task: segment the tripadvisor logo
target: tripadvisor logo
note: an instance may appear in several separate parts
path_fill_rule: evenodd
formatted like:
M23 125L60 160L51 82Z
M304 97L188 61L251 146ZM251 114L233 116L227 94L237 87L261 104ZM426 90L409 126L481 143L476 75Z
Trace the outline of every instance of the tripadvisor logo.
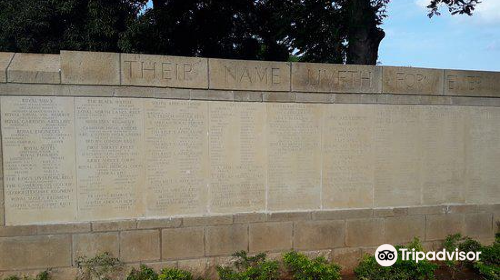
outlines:
M387 266L391 266L396 262L398 258L398 253L401 257L401 260L406 261L414 261L417 263L422 260L435 261L435 260L442 261L478 261L480 256L481 252L468 252L458 251L458 248L454 251L448 251L444 249L440 251L433 251L425 252L417 251L414 249L400 248L399 251L393 246L389 244L383 244L376 249L375 256L376 260L379 265L387 267Z

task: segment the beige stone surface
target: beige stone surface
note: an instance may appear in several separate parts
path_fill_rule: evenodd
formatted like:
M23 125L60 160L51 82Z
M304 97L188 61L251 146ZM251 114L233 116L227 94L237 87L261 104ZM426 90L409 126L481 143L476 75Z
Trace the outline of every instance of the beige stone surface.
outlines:
M0 83L5 83L7 80L7 69L14 55L14 53L6 52L0 52Z
M206 256L213 256L230 255L238 251L244 250L248 251L248 225L240 224L232 225L209 227L206 228L205 237L205 252Z
M464 203L465 199L464 195L466 178L466 143L464 138L466 127L464 124L468 119L467 112L463 107L431 106L421 107L420 123L420 132L419 141L422 146L421 153L421 165L420 170L421 174L422 200L422 205L436 205L446 203Z
M384 225L385 239L386 243L393 244L404 244L413 240L414 237L419 237L420 240L424 240L425 236L425 216L411 216L389 217L385 218Z
M168 216L194 214L203 215L207 210L207 188L209 172L208 157L208 104L196 101L153 100L144 100L144 114L145 160L144 167L146 183L146 216Z
M224 89L247 90L280 91L290 91L290 64L285 62L252 61L217 59L209 59L209 87L212 89Z
M76 198L74 157L75 152L74 117L74 99L63 97L9 97L1 96L3 158L5 177L5 207L6 225L14 225L56 222L69 222L76 220Z
M376 218L372 219L362 219L346 220L346 247L373 246L378 246L384 244L385 238L384 219L380 218Z
M47 236L10 237L0 238L0 271L5 270L22 270L40 268L45 269L53 267L66 267L71 266L71 237L68 235L49 235Z
M92 258L100 254L108 253L114 257L119 257L119 232L107 232L105 233L97 233L77 234L73 235L72 240L72 244L73 260L76 261L80 257Z
M137 54L121 54L121 85L151 86L192 88L208 88L208 58L169 56Z
M340 208L369 208L373 207L374 187L374 162L373 117L375 108L370 105L328 105L324 106L324 112L322 132L322 203L323 209Z
M340 248L332 250L332 261L340 265L342 269L342 273L348 274L353 273L353 269L357 267L362 256L361 252L362 252L360 248Z
M421 204L421 180L420 176L421 158L422 151L421 144L420 123L421 111L418 106L392 105L387 106L377 106L375 113L373 122L374 140L373 146L375 150L375 170L374 207L403 206L417 205Z
M313 92L359 93L381 93L382 83L382 68L377 66L355 65L318 64L315 63L292 63L292 91Z
M320 208L321 160L321 133L322 105L310 104L273 104L267 103L267 140L268 162L268 202L267 209L272 211L283 210L316 209Z
M188 228L166 229L162 230L162 259L166 260L199 258L204 256L204 227L190 227Z
M16 53L7 71L8 83L27 83L60 84L61 80L60 75L60 56L51 54L38 54Z
M426 241L439 240L444 240L448 234L464 233L464 218L463 214L448 214L444 215L430 215L426 216Z
M3 163L3 159L2 146L0 143L0 155L2 155L0 159L0 226L6 225L5 224L5 209L4 190L4 180ZM1 98L0 100L0 105L1 103Z
M242 103L210 102L209 107L209 124L210 177L209 208L211 213L223 213L261 211L265 210L267 159L265 136L265 126L266 108L264 103Z
M255 223L249 225L249 252L254 253L268 252L277 251L286 251L292 249L293 222L280 222L278 223Z
M96 52L63 51L62 51L60 52L61 68L61 80L62 84L74 84L97 85L120 85L120 54L116 53Z
M75 99L76 121L76 160L78 199L78 220L128 219L143 216L144 212L143 204L144 172L144 150L145 146L144 135L143 104L141 99L121 98L91 98L84 97Z
M467 204L498 203L500 199L499 185L500 179L500 172L498 172L498 166L500 166L500 136L500 127L498 124L500 120L500 110L492 107L468 107L467 124L468 128L466 136L466 148L467 178L465 194L465 200Z
M467 71L459 70L445 70L445 79L444 94L447 95L472 96L491 96L498 97L500 94L500 72Z
M120 220L118 221L110 221L92 222L92 231L100 232L103 231L119 231L136 229L137 227L137 221L135 220Z
M475 238L493 238L497 229L497 225L493 223L493 213L470 213L464 215L464 228L465 226L464 232L467 236Z
M405 67L391 67L383 66L383 93L398 94L409 94L432 95L443 95L444 75L444 70L423 68Z
M120 232L120 260L127 262L147 261L158 260L161 258L160 243L160 230L138 230L136 231L126 231Z
M345 246L345 221L303 221L301 222L296 222L294 226L294 249L301 250L316 250L337 248Z

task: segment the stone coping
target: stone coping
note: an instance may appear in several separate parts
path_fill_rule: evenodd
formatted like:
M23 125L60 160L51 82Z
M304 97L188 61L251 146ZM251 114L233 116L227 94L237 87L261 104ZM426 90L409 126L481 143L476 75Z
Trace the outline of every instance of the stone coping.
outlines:
M295 97L296 93L383 94L488 97L500 97L500 72L494 72L385 66L347 65L234 60L207 58L95 52L61 51L60 55L46 54L8 53L0 52L0 83L34 84L93 85L201 89L240 91L262 91Z

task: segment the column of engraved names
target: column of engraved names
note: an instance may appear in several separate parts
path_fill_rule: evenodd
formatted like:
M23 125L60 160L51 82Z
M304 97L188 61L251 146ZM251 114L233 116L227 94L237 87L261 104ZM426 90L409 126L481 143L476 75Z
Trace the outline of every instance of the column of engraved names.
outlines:
M208 153L207 124L208 104L203 102L185 101L151 100L145 100L145 107L146 175L147 189L146 216L159 216L187 214L204 214L206 207L206 195L208 171Z
M444 203L464 203L465 173L465 125L466 119L465 115L466 111L465 107L445 106L427 106L422 108L422 112L420 116L421 125L422 155L421 166L422 182L422 204L427 205L432 205Z
M138 216L142 213L140 194L140 187L144 184L143 177L143 126L142 103L140 99L115 98L76 98L77 163L78 179L77 183L78 191L78 215L80 220L93 220L115 218L129 218Z
M2 138L3 145L6 219L7 225L37 223L74 221L76 214L74 154L74 117L73 112L74 98L38 97L2 97Z
M269 193L268 198L268 210L316 209L320 207L320 193L321 151L320 147L321 135L320 127L322 114L322 105L302 104L267 104L268 174Z
M417 205L421 203L420 167L420 146L422 138L420 134L419 123L419 117L421 111L418 106L396 105L381 105L374 108L374 123L375 173L374 202L375 206L386 206Z
M334 208L373 207L373 201L374 177L373 158L373 105L345 104L341 105L325 105L322 137L323 171L322 204L324 208Z
M265 210L266 156L264 128L265 118L265 105L257 103L236 103L214 102L209 104L210 126L210 162L211 170L210 193L210 211L215 212L250 211Z

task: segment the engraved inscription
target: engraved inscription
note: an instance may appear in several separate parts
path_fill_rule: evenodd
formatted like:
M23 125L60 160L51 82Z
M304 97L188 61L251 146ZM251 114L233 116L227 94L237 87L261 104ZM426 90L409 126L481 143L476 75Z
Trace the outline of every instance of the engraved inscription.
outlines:
M332 105L325 107L322 138L323 172L322 204L324 208L352 208L373 207L374 174L373 129L373 113L375 108L370 105Z
M235 103L213 102L210 106L210 162L211 170L210 193L210 212L261 211L265 210L266 156L266 148L264 130L266 105L257 103Z
M445 93L449 95L485 96L497 96L500 88L500 73L494 72L466 71L456 70L446 70L446 74Z
M188 214L204 214L206 209L206 192L208 181L208 153L207 124L208 104L201 102L171 101L164 100L145 100L145 122L146 162L145 166L147 191L146 204L146 216L162 216Z
M315 209L320 208L320 195L321 151L320 142L321 136L320 127L323 107L319 105L293 104L266 104L267 108L268 178L269 189L268 200L268 210L282 210Z
M347 70L321 69L312 69L308 68L307 71L307 85L310 86L326 87L330 88L334 90L351 89L356 89L369 88L373 87L373 83L374 75L373 71L366 70Z
M111 98L76 98L75 102L76 118L78 190L78 216L80 220L88 220L118 218L128 218L142 216L141 188L144 184L143 171L144 142L142 104L141 99Z
M129 78L134 79L134 78L149 79L161 79L170 80L174 79L182 81L185 80L193 80L193 65L189 63L182 63L182 64L167 62L160 62L124 60L126 72Z
M476 90L480 87L482 82L482 78L481 76L471 75L466 75L462 76L456 75L447 75L447 85L449 90L455 90L472 91Z
M419 125L420 109L416 106L378 106L374 118L375 174L375 188L374 203L376 207L385 206L416 205L420 204L420 148L421 142L419 141L420 137Z
M424 86L427 79L425 75L418 73L417 74L411 73L397 72L396 75L396 79L398 87L409 89L422 89Z
M263 67L259 66L253 67L239 67L224 65L224 75L226 83L242 83L246 82L251 84L256 83L266 84L271 85L277 85L281 83L280 76L280 68L274 67Z
M10 225L55 222L74 221L76 217L76 196L74 159L75 149L74 129L73 98L37 97L2 97L1 101L2 123L2 138L3 146L6 223Z

